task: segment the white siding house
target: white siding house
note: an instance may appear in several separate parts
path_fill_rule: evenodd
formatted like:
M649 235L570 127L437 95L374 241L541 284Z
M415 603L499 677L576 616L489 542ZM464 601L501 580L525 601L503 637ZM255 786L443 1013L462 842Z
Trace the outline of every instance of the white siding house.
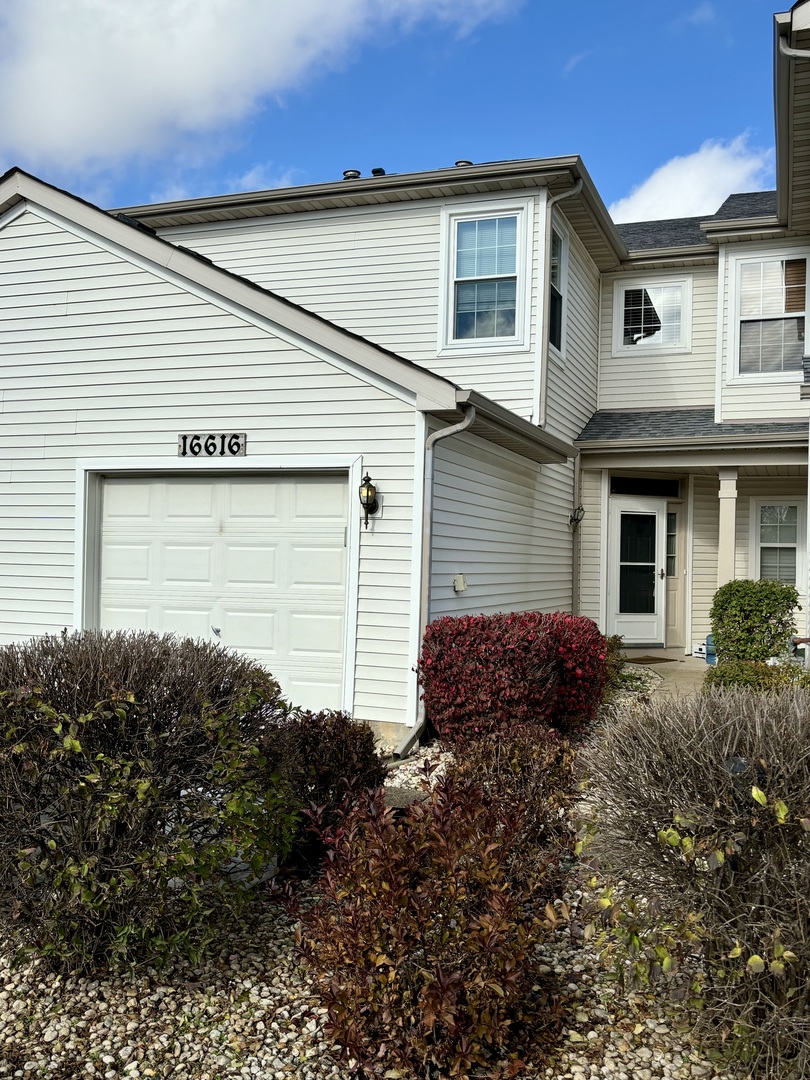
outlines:
M514 474L513 511L522 518L536 517L541 469L574 455L573 447L490 402L149 234L15 171L0 182L0 358L1 398L0 642L76 627L154 629L222 641L267 665L296 704L347 709L392 739L416 721L418 702L413 668L425 619L421 581L423 546L431 543L431 523L424 520L427 430L466 420L470 433L457 441L456 458L469 476L480 459L498 462L498 479ZM472 582L505 538L499 519L467 541ZM379 508L365 528L356 491L365 472L377 485ZM545 602L546 579L522 590L529 606ZM490 575L472 588L479 604L498 581ZM552 576L570 575L570 552L560 552Z
M810 117L810 0L775 18L777 191L734 194L712 216L615 225L578 156L498 162L155 204L105 212L14 169L0 182L0 642L73 627L150 628L216 639L265 663L299 705L346 708L395 742L418 724L419 702L414 668L425 623L441 615L535 608L577 610L632 644L690 649L707 634L712 594L730 577L775 575L794 582L808 611L808 443L810 356L806 354L810 245L810 182L806 165ZM378 508L365 526L357 489L367 473L378 490Z

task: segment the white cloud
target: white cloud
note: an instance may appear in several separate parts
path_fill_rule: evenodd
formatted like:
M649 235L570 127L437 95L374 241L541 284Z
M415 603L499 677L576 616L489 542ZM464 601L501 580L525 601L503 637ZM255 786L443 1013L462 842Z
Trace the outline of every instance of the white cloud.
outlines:
M464 35L484 20L502 15L520 0L294 0L44 0L6 0L0 7L0 93L7 104L0 122L0 153L3 157L75 170L116 165L132 157L148 158L203 134L220 131L256 112L262 100L295 87L318 72L340 66L359 43L387 27L406 31L421 20L435 20Z
M608 209L616 222L642 221L713 214L731 193L768 189L772 185L773 151L749 147L747 133L728 141L708 140L694 153L674 158L662 165L625 197L613 203Z

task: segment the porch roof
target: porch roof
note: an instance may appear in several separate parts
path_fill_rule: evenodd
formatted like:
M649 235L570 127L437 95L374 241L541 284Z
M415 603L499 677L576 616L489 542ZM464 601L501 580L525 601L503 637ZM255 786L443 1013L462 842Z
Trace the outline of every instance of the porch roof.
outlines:
M713 408L697 408L671 409L647 410L601 410L594 413L575 441L582 451L605 448L683 446L751 446L752 442L782 445L808 444L808 422L790 420L763 422L750 421L733 423L715 423Z

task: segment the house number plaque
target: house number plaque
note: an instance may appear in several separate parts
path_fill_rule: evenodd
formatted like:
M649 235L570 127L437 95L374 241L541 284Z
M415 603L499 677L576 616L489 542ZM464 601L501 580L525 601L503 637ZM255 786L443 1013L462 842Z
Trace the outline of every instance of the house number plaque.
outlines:
M206 434L182 434L178 436L178 456L185 457L223 457L246 456L246 433L210 433Z

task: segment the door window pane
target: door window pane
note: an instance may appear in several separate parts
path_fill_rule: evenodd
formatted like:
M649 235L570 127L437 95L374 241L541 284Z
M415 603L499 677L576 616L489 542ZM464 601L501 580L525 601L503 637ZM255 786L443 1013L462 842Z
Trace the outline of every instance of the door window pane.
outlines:
M655 514L622 514L621 521L620 552L620 562L645 563L653 563L655 559Z
M655 566L623 565L620 568L620 576L619 587L620 613L655 614Z

